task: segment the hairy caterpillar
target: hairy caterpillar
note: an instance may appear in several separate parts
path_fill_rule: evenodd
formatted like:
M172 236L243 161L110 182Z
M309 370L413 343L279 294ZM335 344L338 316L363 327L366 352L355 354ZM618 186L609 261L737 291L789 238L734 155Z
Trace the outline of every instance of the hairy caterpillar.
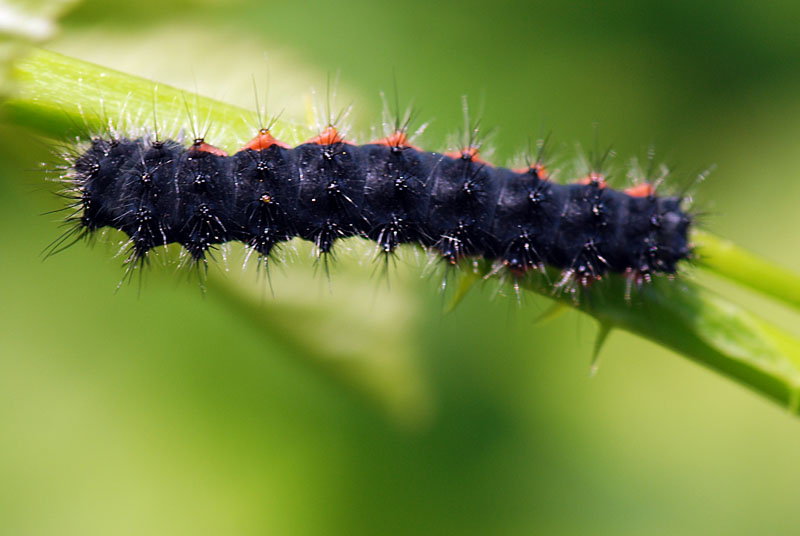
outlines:
M51 252L105 227L117 228L129 236L127 266L141 266L152 247L180 243L195 261L205 261L216 245L240 240L266 260L275 246L296 236L313 242L321 255L329 253L337 239L356 235L375 241L380 251L390 254L401 244L413 242L436 251L450 265L467 255L492 260L516 275L548 265L562 270L564 280L572 279L585 286L609 273L621 273L636 281L648 280L653 274L675 274L678 262L691 256L687 237L692 218L682 208L682 196L657 196L654 185L645 182L622 191L608 187L602 174L594 171L570 184L556 184L538 160L520 171L496 167L482 160L473 145L455 153L427 152L410 145L402 127L382 139L362 145L349 142L330 124L318 136L293 148L275 139L266 127L232 156L198 138L188 147L174 140L154 137L99 137L70 161L66 181L75 212L67 219L73 226L51 246Z

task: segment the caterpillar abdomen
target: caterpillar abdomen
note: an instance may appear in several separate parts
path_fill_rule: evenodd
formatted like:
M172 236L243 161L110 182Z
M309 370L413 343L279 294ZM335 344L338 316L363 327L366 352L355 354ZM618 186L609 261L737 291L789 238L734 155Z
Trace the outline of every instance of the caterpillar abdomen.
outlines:
M320 253L328 253L338 239L357 235L373 240L388 254L401 244L412 242L434 249L450 264L467 255L499 261L514 272L523 272L535 266L550 265L586 281L610 272L634 274L675 273L677 262L690 256L687 235L692 218L681 209L681 197L657 195L647 183L621 192L608 187L602 177L593 173L573 184L558 184L549 180L539 164L521 171L488 165L471 148L459 154L427 152L408 145L402 133L363 146L345 142L332 127L313 140L290 149L264 131L237 153L230 155L198 139L188 148L172 140L152 141L145 138L108 140L98 139L74 162L71 180L81 209L78 224L85 232L113 226L130 236L131 260L142 260L153 247L179 242L196 260L204 259L212 247L230 241L242 241L261 255L268 256L276 244L298 237L315 242Z

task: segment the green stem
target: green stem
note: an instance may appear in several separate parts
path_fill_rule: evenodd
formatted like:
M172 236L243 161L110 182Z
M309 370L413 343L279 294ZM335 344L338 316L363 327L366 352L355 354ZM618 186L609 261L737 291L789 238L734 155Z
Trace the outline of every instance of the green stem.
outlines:
M632 286L623 276L612 274L595 283L589 291L572 293L556 284L560 271L549 269L546 274L532 273L518 280L520 287L577 308L597 319L600 325L594 360L610 329L617 328L639 335L682 354L699 363L730 377L768 397L796 414L800 411L800 340L715 293L687 280L672 281L664 277L656 278L650 283ZM487 274L491 268L485 261L480 271Z
M697 264L715 274L800 310L800 276L784 268L777 266L738 247L732 242L703 231L696 230L691 234L697 256Z
M766 395L796 413L800 386L800 342L796 338L710 291L690 282L659 279L633 292L630 303L619 297L625 294L625 282L619 277L613 277L604 292L591 295L591 299L581 300L581 309L594 316L604 325L612 325L646 337L721 372Z
M112 129L141 129L142 123L159 132L171 133L193 121L199 129L206 124L211 126L208 136L211 143L233 151L253 135L257 116L251 111L169 86L48 51L37 49L30 55L18 61L12 66L11 75L16 83L16 93L4 104L4 118L8 122L30 128L45 136L58 139L77 136L82 138ZM291 128L284 122L278 122L272 128L292 132Z

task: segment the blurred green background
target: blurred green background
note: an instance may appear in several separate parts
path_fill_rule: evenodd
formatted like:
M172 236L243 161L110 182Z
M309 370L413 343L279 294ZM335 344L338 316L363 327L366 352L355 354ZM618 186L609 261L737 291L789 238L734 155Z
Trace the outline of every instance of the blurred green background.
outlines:
M113 292L122 274L114 243L75 247L42 263L39 251L57 235L57 217L40 215L61 205L37 168L50 158L47 143L12 126L2 126L0 153L0 300L0 535L74 534L795 534L799 532L800 422L759 396L647 341L615 332L603 352L599 375L588 377L595 324L573 311L546 326L533 323L548 301L524 295L521 307L508 289L496 297L490 287L472 292L452 315L442 315L441 273L424 270L425 259L402 258L387 287L359 246L343 247L330 284L304 251L273 275L274 298L264 283L240 272L235 250L226 275L215 271L207 294L171 266L154 266L139 293L135 285ZM575 155L575 142L591 147L597 122L601 143L613 143L620 162L653 144L683 179L716 164L716 171L695 192L707 228L792 269L800 270L797 155L800 148L800 5L796 2L505 2L275 2L149 1L110 3L97 0L80 4L63 19L60 33L47 48L252 108L252 77L269 80L269 107L302 124L310 87L325 91L327 76L339 74L337 104L355 103L351 131L364 140L380 122L380 90L391 90L395 71L404 102L413 99L429 127L418 144L440 150L461 123L461 94L469 95L487 127L496 127L493 161L504 163L540 134L552 131L558 156ZM707 282L797 333L797 316L711 281Z

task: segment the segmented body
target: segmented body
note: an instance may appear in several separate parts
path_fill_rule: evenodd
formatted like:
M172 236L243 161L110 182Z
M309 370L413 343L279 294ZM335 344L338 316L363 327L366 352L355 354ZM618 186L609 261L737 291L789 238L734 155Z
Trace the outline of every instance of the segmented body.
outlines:
M408 145L402 133L363 146L345 142L332 127L316 138L293 149L274 139L266 129L237 153L230 155L198 139L190 148L172 140L152 141L145 138L97 139L75 161L70 181L80 197L79 227L88 232L108 226L124 231L130 238L132 259L142 259L153 247L179 242L195 259L204 259L210 248L229 241L241 241L265 257L280 243L297 236L314 242L322 255L329 252L337 239L357 235L376 241L381 251L392 252L399 244L415 242L438 251L451 264L466 256L477 256L501 262L516 273L538 266L549 265L590 280L610 272L643 274L676 272L676 264L690 255L687 234L692 218L682 210L680 197L656 195L646 183L622 192L606 186L601 176L591 175L569 185L549 181L541 165L519 170L495 167L480 160L472 149L454 155L424 151Z

